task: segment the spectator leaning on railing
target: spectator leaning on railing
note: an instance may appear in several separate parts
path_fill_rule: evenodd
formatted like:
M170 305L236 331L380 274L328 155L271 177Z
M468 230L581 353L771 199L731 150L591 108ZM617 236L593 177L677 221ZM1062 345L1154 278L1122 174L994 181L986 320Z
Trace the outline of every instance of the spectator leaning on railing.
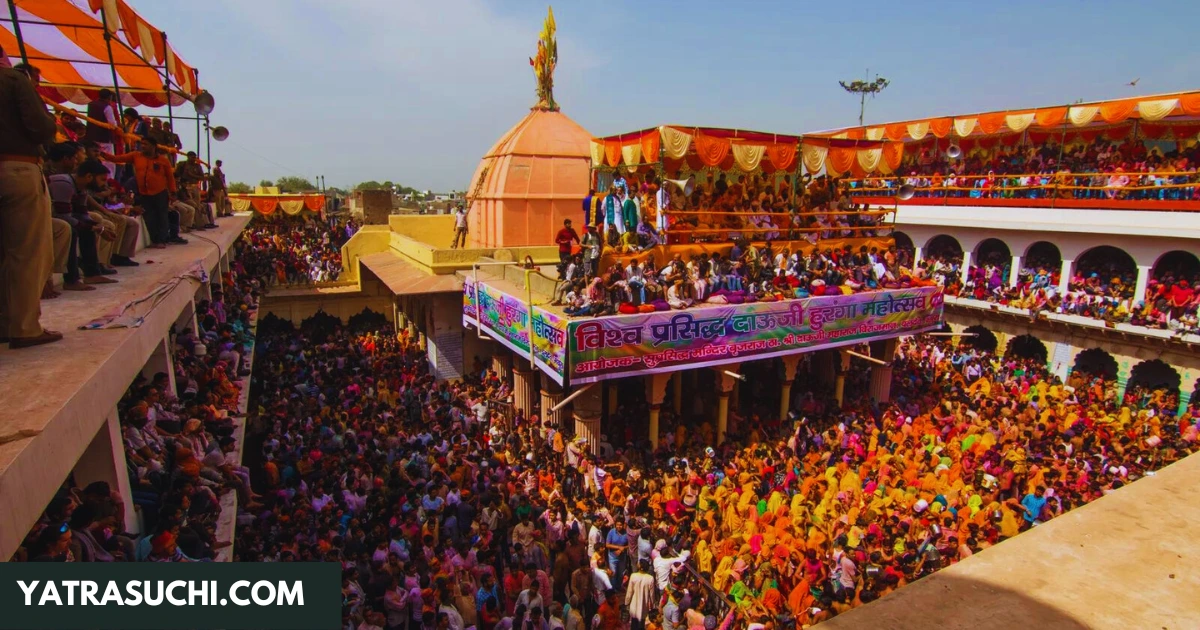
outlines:
M12 68L0 67L0 249L4 250L0 270L0 339L9 342L11 348L22 348L56 341L62 338L61 333L44 329L39 323L41 295L53 265L53 228L48 191L39 164L46 145L53 141L56 128L55 119L47 110L35 88L36 70L29 74Z
M147 140L142 140L140 152L122 154L118 156L101 154L111 162L132 165L133 173L139 198L150 235L152 248L164 248L168 243L185 244L187 241L172 233L169 216L169 204L177 188L173 170L167 158L158 151L158 146Z

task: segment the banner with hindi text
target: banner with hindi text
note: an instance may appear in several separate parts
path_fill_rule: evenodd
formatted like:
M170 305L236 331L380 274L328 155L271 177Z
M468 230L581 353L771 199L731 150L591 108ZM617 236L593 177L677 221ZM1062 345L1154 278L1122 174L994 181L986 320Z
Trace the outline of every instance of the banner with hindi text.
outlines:
M510 295L482 282L477 284L468 276L464 281L463 306L463 324L476 326L520 356L526 358L530 357L530 338L533 338L533 364L561 385L563 384L567 354L567 320L536 306L530 321L530 307L521 298Z
M736 305L705 305L691 309L573 321L568 327L569 355L569 380L572 385L634 375L693 368L841 346L917 333L941 326L944 296L936 286Z

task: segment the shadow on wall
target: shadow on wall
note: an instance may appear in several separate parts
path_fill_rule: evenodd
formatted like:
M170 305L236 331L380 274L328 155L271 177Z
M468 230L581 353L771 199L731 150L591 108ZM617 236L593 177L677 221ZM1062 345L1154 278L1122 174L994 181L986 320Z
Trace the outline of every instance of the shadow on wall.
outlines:
M1060 609L1034 599L1027 594L974 579L950 574L943 571L908 585L878 601L852 610L817 626L823 630L874 628L890 630L926 630L932 628L943 630L1032 629L1041 630L1086 630L1092 628ZM1030 585L1032 591L1038 585Z

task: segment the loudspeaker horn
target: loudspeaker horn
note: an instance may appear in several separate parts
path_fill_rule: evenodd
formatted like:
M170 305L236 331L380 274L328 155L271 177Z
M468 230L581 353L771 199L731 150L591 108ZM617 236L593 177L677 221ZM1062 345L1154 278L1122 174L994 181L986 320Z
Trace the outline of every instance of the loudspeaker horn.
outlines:
M953 159L957 159L962 155L962 151L959 145L953 144L949 146L946 152L947 156Z
M898 189L897 198L901 200L907 200L915 196L916 191L915 187L910 184L904 184Z
M215 106L215 99L208 90L203 90L192 99L195 111L200 115L207 115L211 113Z
M229 136L229 131L226 127L222 126L218 126L211 129L213 140L222 141L226 140Z
M664 182L670 183L679 188L685 196L690 196L694 191L694 178L689 177L687 180L671 179L664 179Z

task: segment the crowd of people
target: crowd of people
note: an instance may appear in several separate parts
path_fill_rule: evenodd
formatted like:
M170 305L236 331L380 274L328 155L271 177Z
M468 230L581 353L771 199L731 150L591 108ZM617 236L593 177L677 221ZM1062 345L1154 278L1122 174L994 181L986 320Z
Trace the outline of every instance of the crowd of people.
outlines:
M265 217L257 215L251 221L244 236L252 245L243 264L266 279L268 286L307 284L335 281L339 278L342 268L341 247L352 237L359 227L354 220L332 216L327 219L315 216L287 215L277 213Z
M118 406L132 501L140 518L141 534L135 534L137 523L128 522L126 500L106 481L96 481L82 488L73 487L70 478L51 502L14 559L44 562L188 562L211 561L232 541L217 539L217 521L221 514L221 495L236 491L240 505L253 509L258 496L251 488L249 470L240 465L240 445L234 437L237 425L244 421L238 404L249 373L247 362L254 341L250 322L256 310L261 283L235 262L230 272L212 285L211 298L196 302L195 325L171 331L173 374L162 372L135 378Z
M1106 199L1172 201L1200 200L1200 144L1179 141L1174 149L1165 151L1155 142L1129 138L1118 141L1101 139L1090 142L1074 142L1062 147L1058 141L973 151L951 159L943 152L926 148L907 151L897 176L869 178L852 182L854 194L864 196L892 196L898 187L906 184L914 187L916 197L952 197L993 199Z
M1010 282L1012 270L1011 259L1006 256L998 256L971 266L964 283L961 273L961 257L952 254L924 257L916 275L932 278L953 295L1026 309L1033 313L1044 312L1083 316L1111 323L1126 323L1143 327L1196 334L1200 331L1200 274L1185 270L1158 270L1148 281L1144 296L1135 297L1137 274L1112 260L1082 260L1074 267L1065 293L1060 291L1061 261L1032 259L1023 262L1014 284Z
M0 337L16 350L62 340L62 332L45 329L40 323L40 300L61 297L53 274L62 274L62 291L95 291L99 285L116 283L120 268L140 265L134 258L144 235L150 249L188 243L180 233L215 228L217 216L229 212L222 195L226 185L219 166L207 174L193 152L176 165L159 146L175 136L161 124L147 124L134 109L126 109L119 125L112 91L102 90L87 111L94 122L83 124L65 114L57 118L49 112L35 89L40 79L37 68L25 63L11 68L0 49L0 151L0 236L3 254L0 276L6 291L0 292ZM121 143L128 140L127 152Z

